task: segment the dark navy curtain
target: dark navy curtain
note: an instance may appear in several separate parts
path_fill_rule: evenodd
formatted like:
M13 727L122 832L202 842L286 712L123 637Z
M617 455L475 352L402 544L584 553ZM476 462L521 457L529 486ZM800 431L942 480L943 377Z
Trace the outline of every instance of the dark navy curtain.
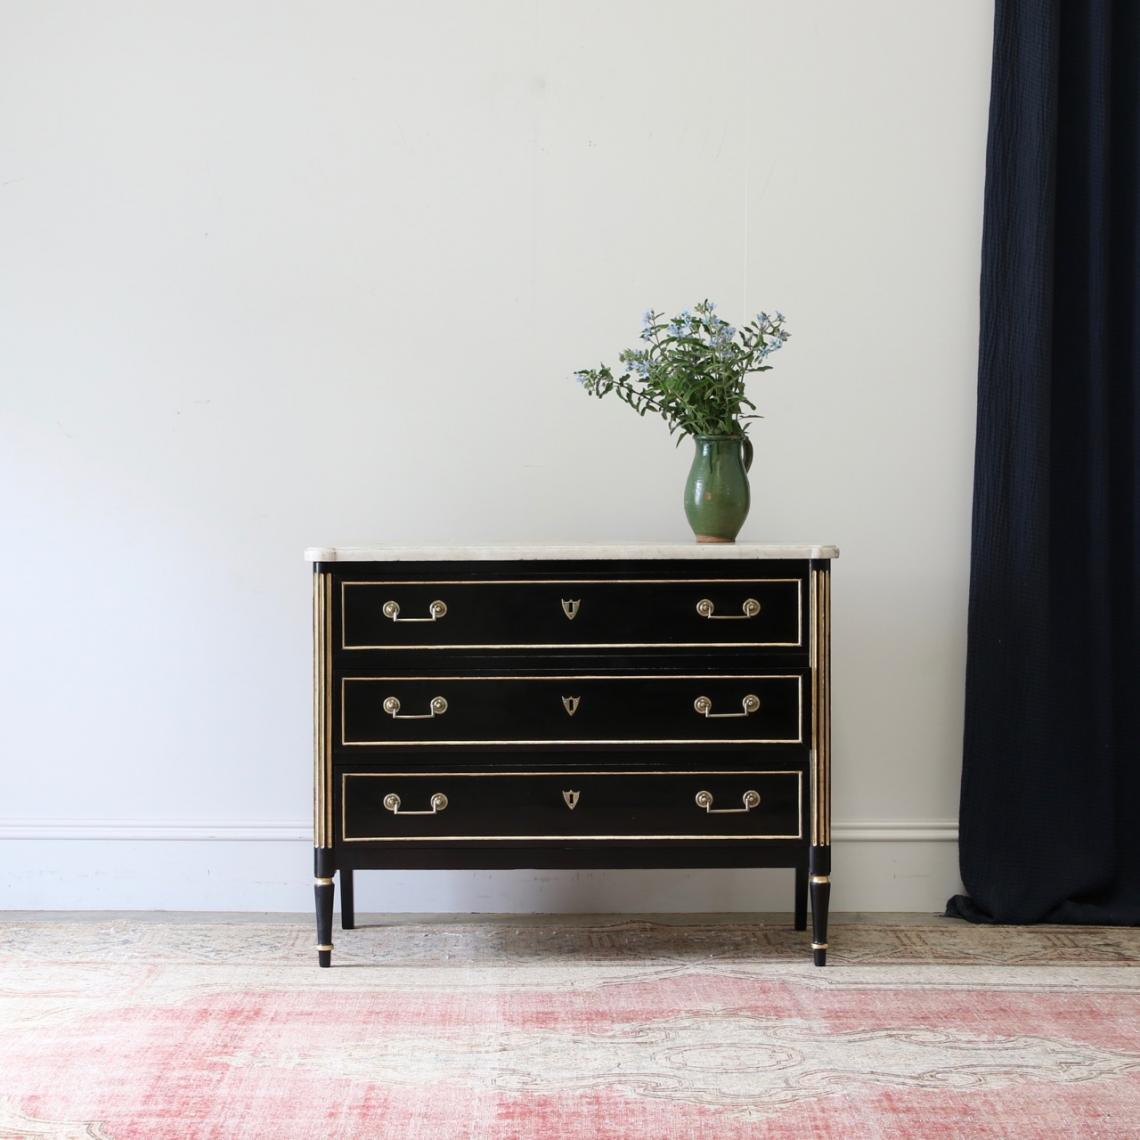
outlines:
M997 0L987 160L981 292L981 329L960 838L961 873L968 895L950 899L947 914L996 922L1140 923L1140 347L1137 159L1140 154L1140 0Z

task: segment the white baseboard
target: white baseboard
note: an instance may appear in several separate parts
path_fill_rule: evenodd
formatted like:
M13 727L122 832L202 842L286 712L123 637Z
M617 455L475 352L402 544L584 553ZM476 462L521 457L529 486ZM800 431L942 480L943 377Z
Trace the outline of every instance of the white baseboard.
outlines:
M943 842L956 844L958 840L958 821L953 819L937 820L838 821L832 824L832 837L834 843L869 842Z
M217 821L65 820L0 820L0 907L21 910L170 910L308 912L312 906L311 832L307 821ZM357 878L357 908L360 912L483 913L526 913L781 912L791 907L791 876L788 870L698 869L690 870L508 870L362 872ZM845 911L940 911L949 895L959 891L956 823L948 819L837 822L833 829L833 909Z
M42 840L177 841L300 842L311 843L312 827L308 821L227 821L174 820L70 819L0 820L0 840Z
M289 841L311 843L311 825L306 821L231 821L82 819L0 820L0 840L233 841L244 842ZM833 823L833 842L957 842L957 820L927 820L848 821Z

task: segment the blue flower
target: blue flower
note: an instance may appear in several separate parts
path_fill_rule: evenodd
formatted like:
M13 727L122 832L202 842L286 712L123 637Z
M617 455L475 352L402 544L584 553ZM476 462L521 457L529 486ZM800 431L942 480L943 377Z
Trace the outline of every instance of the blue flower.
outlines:
M674 320L668 326L667 330L670 335L676 337L684 335L687 331L687 326L678 321Z
M759 312L756 317L756 321L761 325L766 325L769 319L767 313L763 312Z
M782 323L785 319L784 315L780 312L778 310L775 314L775 321L778 323Z
M642 316L642 323L645 328L649 328L653 324L654 318L654 313L650 310L646 310Z
M710 341L714 347L723 350L730 347L736 334L736 329L727 322L719 319L714 323L710 332Z

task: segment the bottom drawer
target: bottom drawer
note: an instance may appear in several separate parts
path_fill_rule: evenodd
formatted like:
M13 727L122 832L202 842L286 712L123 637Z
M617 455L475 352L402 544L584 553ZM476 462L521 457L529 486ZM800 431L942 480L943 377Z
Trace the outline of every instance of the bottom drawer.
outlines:
M577 771L526 773L467 772L416 773L342 772L340 792L341 840L345 842L441 842L470 840L741 839L797 840L803 837L803 774L799 771Z

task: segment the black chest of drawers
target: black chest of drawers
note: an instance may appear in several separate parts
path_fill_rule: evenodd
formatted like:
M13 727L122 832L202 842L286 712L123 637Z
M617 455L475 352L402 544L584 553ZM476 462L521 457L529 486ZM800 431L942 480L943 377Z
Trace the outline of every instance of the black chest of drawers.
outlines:
M334 876L340 874L342 925L353 926L353 872L359 868L789 867L795 870L794 925L805 930L810 888L814 962L824 965L830 876L830 560L838 554L833 547L739 547L317 548L306 553L314 569L314 832L319 963L330 965Z

